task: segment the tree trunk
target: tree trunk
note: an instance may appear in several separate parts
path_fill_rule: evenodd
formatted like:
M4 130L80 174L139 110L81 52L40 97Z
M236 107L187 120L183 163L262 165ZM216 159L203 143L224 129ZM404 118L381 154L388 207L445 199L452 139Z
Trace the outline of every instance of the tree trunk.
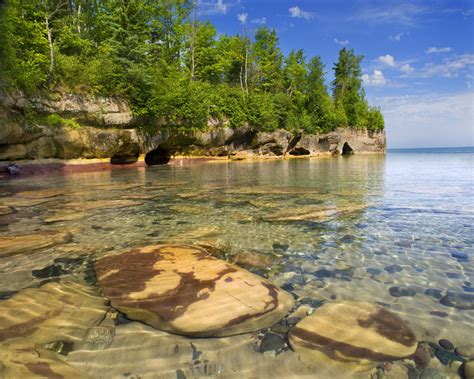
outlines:
M52 37L52 30L50 27L49 18L47 15L45 18L45 23L50 52L50 71L49 69L50 81L52 77L54 72L54 47Z

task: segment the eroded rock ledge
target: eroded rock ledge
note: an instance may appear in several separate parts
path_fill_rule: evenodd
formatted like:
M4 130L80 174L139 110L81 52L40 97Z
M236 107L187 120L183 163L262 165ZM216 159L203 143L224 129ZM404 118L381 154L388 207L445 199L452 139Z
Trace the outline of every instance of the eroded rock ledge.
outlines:
M113 164L135 163L140 154L145 156L146 163L155 164L167 163L171 156L178 154L185 155L227 157L236 160L263 157L342 155L365 153L386 153L386 138L384 132L374 133L357 129L340 129L324 134L291 133L285 130L279 130L272 132L260 132L251 126L245 125L239 128L232 128L221 123L210 122L206 131L189 130L177 127L164 126L163 122L148 120L146 129L136 127L139 121L134 119L129 105L124 100L109 98L94 98L84 95L58 94L56 98L30 100L28 107L39 115L57 115L67 120L74 119L79 127L59 126L49 126L40 120L33 121L25 119L26 103L21 97L0 96L0 160L8 161L27 159L54 158L64 159L87 158L110 158Z

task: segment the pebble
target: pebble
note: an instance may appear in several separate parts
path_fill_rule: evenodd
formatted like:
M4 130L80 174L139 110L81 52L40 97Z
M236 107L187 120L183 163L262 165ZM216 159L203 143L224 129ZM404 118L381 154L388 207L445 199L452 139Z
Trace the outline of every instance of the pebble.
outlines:
M426 345L419 345L415 353L412 358L418 368L423 368L427 367L432 357L431 349Z
M471 359L474 359L474 345L461 345L463 346L458 346L455 350L456 353L463 357Z
M57 342L53 342L42 345L45 349L50 350L65 356L69 354L73 349L74 344L73 342L63 341L55 341Z
M445 339L440 339L438 342L441 347L447 350L454 350L454 346L449 340Z
M381 269L375 268L368 268L367 267L366 272L372 275L379 275L382 271Z
M451 256L457 260L457 261L462 262L467 262L468 260L468 255L466 253L462 252L451 252Z
M442 296L442 291L438 289L430 289L432 288L428 289L423 293L426 295L431 296L437 299L441 299L443 295Z
M286 324L291 327L297 324L301 319L300 317L291 317L286 320Z
M385 268L383 269L386 271L391 274L402 271L404 269L399 265L392 265Z
M286 346L286 344L283 338L278 334L271 332L267 332L260 343L259 347L259 351L262 353L268 352L269 351L273 351L277 354L281 352Z
M449 307L453 307L462 310L474 310L474 294L465 293L457 292L453 292L449 291L444 297L440 299L440 303L444 305Z
M112 342L115 335L115 328L107 326L103 326L99 325L100 326L94 326L89 329L85 338L85 345L87 350L102 350L108 347Z
M409 296L409 297L413 296L417 294L417 290L415 288L411 287L394 286L389 288L389 292L391 296L398 297L402 297Z
M288 250L289 246L288 244L274 243L272 246L274 252L286 252Z
M465 378L468 379L474 379L474 360L472 360L470 361L465 363L463 366L462 370Z
M435 351L435 355L438 359L443 365L447 366L453 361L458 361L465 362L465 359L461 357L455 353L441 348L439 348Z

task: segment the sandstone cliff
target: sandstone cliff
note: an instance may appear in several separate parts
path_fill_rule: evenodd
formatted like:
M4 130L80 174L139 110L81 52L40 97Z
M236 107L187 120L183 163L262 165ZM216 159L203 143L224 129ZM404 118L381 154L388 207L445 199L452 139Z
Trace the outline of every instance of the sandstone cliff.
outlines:
M108 98L94 98L86 96L64 94L46 99L38 98L30 100L27 107L25 100L20 96L0 96L0 160L14 160L48 158L70 159L77 158L111 158L112 163L127 163L135 161L140 154L144 154L148 164L165 163L174 154L228 157L232 159L243 159L255 157L314 156L326 154L338 155L356 153L384 153L386 148L385 132L371 133L365 130L341 129L325 134L291 133L285 130L278 130L274 132L260 132L250 126L244 126L240 128L210 124L206 131L193 131L182 128L162 126L158 121L154 127L140 128L135 126L137 120L133 118L129 105L124 100ZM57 115L65 119L74 119L78 127L45 125L40 121L32 121L24 116L28 109L38 115Z

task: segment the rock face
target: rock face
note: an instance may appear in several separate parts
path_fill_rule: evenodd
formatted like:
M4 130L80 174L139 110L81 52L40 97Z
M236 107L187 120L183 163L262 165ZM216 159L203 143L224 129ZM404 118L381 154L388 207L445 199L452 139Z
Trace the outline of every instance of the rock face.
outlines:
M73 119L80 124L79 128L42 125L40 121L32 124L23 115L27 106L24 97L0 95L0 160L11 160L49 158L71 159L78 158L111 158L112 163L123 164L135 162L139 154L158 152L165 157L175 153L187 155L223 156L238 160L259 157L306 156L329 155L344 155L354 153L384 153L386 145L385 133L371 133L365 130L349 129L338 129L330 133L309 135L302 132L294 134L282 129L271 132L260 132L248 125L237 128L230 127L227 122L210 120L205 130L191 130L174 126L170 127L163 125L163 120L139 121L133 118L129 104L122 99L95 97L84 95L59 93L49 98L29 98L28 107L40 115L58 115L65 119ZM144 123L150 128L144 129L135 126Z
M356 371L363 371L374 367L380 362L401 359L412 355L416 351L417 343L415 336L405 322L396 315L374 304L354 302L337 302L335 303L327 303L318 309L311 315L303 319L290 331L289 340L293 349L303 357L319 362L329 361L353 366Z
M156 245L100 259L95 265L96 274L105 295L115 307L132 319L140 320L158 329L173 333L191 336L226 336L258 330L272 325L284 317L294 304L292 296L264 279L219 259L209 256L205 250L196 247L175 245Z

